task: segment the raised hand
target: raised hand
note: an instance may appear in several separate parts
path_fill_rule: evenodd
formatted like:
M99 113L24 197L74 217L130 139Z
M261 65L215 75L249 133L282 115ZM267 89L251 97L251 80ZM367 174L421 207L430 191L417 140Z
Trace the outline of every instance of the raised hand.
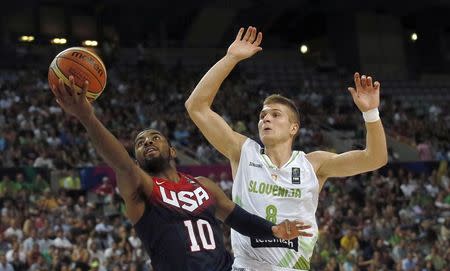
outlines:
M257 33L257 29L255 27L249 26L246 31L244 36L244 28L240 28L235 40L229 47L226 54L234 58L238 61L240 61L250 57L263 49L259 46L262 40L262 32Z
M69 114L74 116L80 120L86 119L90 117L94 113L92 105L88 101L86 97L86 93L89 84L88 81L85 81L83 87L81 88L81 92L77 93L75 89L74 77L69 75L69 81L70 85L68 86L65 85L62 79L59 80L58 86L52 85L51 87L54 94L57 102L65 112Z
M290 240L299 237L297 236L312 237L313 235L305 231L306 230L311 228L311 225L307 225L302 222L296 221L286 220L281 223L277 225L272 227L272 231L275 237L286 240Z
M377 80L375 83L372 83L372 77L364 75L363 74L360 78L360 74L356 72L354 75L354 80L356 88L350 87L348 89L352 96L355 103L361 112L365 112L372 109L378 108L380 101L380 84Z

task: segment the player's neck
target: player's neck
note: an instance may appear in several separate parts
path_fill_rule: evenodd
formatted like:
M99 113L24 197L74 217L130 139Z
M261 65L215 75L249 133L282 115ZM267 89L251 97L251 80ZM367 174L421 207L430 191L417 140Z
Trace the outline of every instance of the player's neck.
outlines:
M162 171L155 174L153 175L156 177L163 178L171 181L177 183L180 181L180 178L176 169L170 167L170 168L167 169Z
M276 167L280 168L288 162L291 157L292 153L292 147L290 142L285 142L283 143L266 146L265 147L265 154L269 157L271 161Z

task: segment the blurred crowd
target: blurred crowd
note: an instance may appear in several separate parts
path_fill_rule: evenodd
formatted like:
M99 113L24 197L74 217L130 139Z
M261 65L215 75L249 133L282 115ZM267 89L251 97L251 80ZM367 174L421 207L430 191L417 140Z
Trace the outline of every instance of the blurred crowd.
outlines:
M122 214L123 206L114 189L108 189L102 184L94 190L87 193L61 189L57 191L50 190L48 180L43 179L41 175L37 175L35 182L28 183L4 176L1 183L0 194L1 217L0 222L0 270L16 271L25 270L37 271L54 270L151 270L149 259L142 248L142 244L131 225Z
M224 158L214 150L210 146L192 123L186 113L184 102L202 75L203 69L191 69L181 61L168 68L149 56L133 65L121 65L119 60L108 61L108 84L104 94L94 104L98 117L123 143L132 154L134 136L138 130L149 127L159 129L169 137L174 145L203 164L224 162ZM28 166L58 168L66 168L96 165L102 163L86 136L83 129L75 119L62 112L50 92L47 81L47 65L36 65L32 69L4 70L0 71L0 150L3 154L0 158L0 166L6 167L19 166ZM294 100L300 109L301 119L300 135L293 146L307 152L319 149L334 150L332 144L325 137L323 131L329 129L355 131L355 141L363 147L365 137L363 122L360 113L354 105L349 95L335 93L337 87L316 90L315 78L312 74L310 78L299 78L299 91L279 91ZM450 155L448 127L450 122L450 115L444 101L436 101L418 108L392 95L383 93L380 111L388 134L402 139L419 151L421 160L448 160ZM278 91L267 87L269 84L261 74L256 79L248 75L245 70L237 68L223 84L213 107L235 130L253 138L258 138L257 123L262 101L268 95ZM391 155L391 160L395 160L395 155Z
M384 175L374 172L340 180L332 180L327 182L320 195L317 215L319 223L320 235L312 263L313 270L344 271L364 270L371 271L389 270L408 271L427 271L450 270L450 174L440 166L440 170L434 170L429 174L416 174L401 168L388 170Z

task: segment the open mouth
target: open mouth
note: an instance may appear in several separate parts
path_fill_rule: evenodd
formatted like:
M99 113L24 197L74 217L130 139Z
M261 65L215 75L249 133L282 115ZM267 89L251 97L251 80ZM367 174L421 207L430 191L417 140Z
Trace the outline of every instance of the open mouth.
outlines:
M150 148L146 148L144 154L146 155L150 155L156 152L157 150L158 152L158 149L154 147L148 147Z
M267 131L273 130L271 128L267 127L262 130Z

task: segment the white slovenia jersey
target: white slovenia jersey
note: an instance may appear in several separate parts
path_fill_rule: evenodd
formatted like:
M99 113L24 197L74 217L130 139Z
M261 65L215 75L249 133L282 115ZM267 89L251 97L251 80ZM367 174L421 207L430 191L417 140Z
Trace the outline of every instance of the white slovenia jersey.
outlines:
M304 152L293 151L290 160L279 169L274 165L258 143L251 139L247 139L243 145L241 151L240 161L234 181L232 192L233 201L249 212L264 218L276 224L281 223L284 219L297 220L313 226L307 230L313 237L301 237L288 241L277 239L260 239L247 237L232 230L231 235L232 246L236 260L235 264L245 267L258 270L310 270L310 260L312 256L315 244L318 238L318 228L315 217L318 201L319 183L312 166L306 158Z

